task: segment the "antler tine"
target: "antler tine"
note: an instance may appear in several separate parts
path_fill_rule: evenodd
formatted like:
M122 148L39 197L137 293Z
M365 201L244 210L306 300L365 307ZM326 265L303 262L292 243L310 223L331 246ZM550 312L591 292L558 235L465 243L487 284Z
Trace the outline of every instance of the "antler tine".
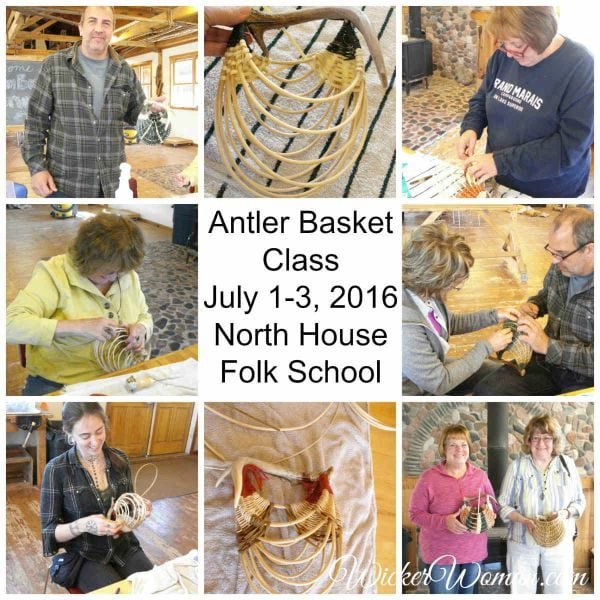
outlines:
M375 63L383 88L387 88L388 83L385 65L379 41L367 16L360 10L347 7L318 7L298 11L274 14L266 14L252 9L246 24L263 52L264 56L268 56L268 50L264 41L264 32L271 29L275 29L322 19L350 21L361 33L365 40Z
M234 507L238 506L241 495L243 481L243 469L245 465L250 464L255 465L264 472L275 476L293 481L302 481L303 476L294 473L285 468L280 465L271 463L257 459L246 457L240 457L233 461L231 468L231 472L234 489Z

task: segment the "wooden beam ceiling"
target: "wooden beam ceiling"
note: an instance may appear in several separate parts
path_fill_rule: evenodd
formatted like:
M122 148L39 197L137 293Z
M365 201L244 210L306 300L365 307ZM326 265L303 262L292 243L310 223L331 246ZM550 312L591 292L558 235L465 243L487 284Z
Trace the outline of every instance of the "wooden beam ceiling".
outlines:
M115 20L117 25L113 37L113 45L126 56L163 49L198 40L198 7L139 6L141 7L115 7ZM21 51L34 53L31 49L22 48L25 42L51 42L59 44L71 44L79 40L78 25L80 17L85 7L69 6L9 7L7 9L7 52L14 55ZM65 27L60 28L57 24L65 23ZM35 54L46 52L38 49ZM48 55L55 50L49 50Z

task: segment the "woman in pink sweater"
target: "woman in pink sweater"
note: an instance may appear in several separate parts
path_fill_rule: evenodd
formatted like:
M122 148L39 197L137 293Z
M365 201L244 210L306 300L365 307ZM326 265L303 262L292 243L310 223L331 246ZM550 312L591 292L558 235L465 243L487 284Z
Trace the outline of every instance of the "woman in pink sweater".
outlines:
M409 504L409 515L412 521L420 527L419 542L421 559L428 565L427 571L430 593L455 593L464 594L473 593L480 574L480 564L487 556L487 534L470 531L458 518L464 499L480 499L481 505L485 504L486 495L494 496L492 486L485 472L469 462L472 442L468 431L464 425L457 424L448 426L443 430L439 444L439 451L442 461L422 474L411 496Z

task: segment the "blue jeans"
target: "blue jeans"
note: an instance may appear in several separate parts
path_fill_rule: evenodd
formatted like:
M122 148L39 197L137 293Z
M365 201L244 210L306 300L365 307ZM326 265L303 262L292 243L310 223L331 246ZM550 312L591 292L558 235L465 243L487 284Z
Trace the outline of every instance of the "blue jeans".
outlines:
M437 564L429 565L428 570L431 580L429 583L429 589L431 594L471 594L475 593L475 589L481 568L481 563L475 562L471 563L442 565Z
M23 396L41 396L58 390L62 388L64 384L48 380L40 376L28 375L25 386L22 393Z

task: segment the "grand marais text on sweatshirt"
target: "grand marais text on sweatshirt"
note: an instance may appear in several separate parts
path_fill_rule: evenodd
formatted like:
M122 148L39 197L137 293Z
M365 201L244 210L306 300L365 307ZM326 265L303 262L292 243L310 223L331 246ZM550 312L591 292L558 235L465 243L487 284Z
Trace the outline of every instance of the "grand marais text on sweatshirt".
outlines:
M564 43L551 55L534 66L524 67L500 51L496 51L489 60L485 77L479 90L469 101L469 110L462 122L461 133L469 129L475 130L479 139L484 128L488 126L488 138L486 152L493 152L498 174L496 178L500 183L534 197L577 197L584 192L590 169L590 147L593 141L594 106L593 79L594 64L592 55L582 46L566 38Z

